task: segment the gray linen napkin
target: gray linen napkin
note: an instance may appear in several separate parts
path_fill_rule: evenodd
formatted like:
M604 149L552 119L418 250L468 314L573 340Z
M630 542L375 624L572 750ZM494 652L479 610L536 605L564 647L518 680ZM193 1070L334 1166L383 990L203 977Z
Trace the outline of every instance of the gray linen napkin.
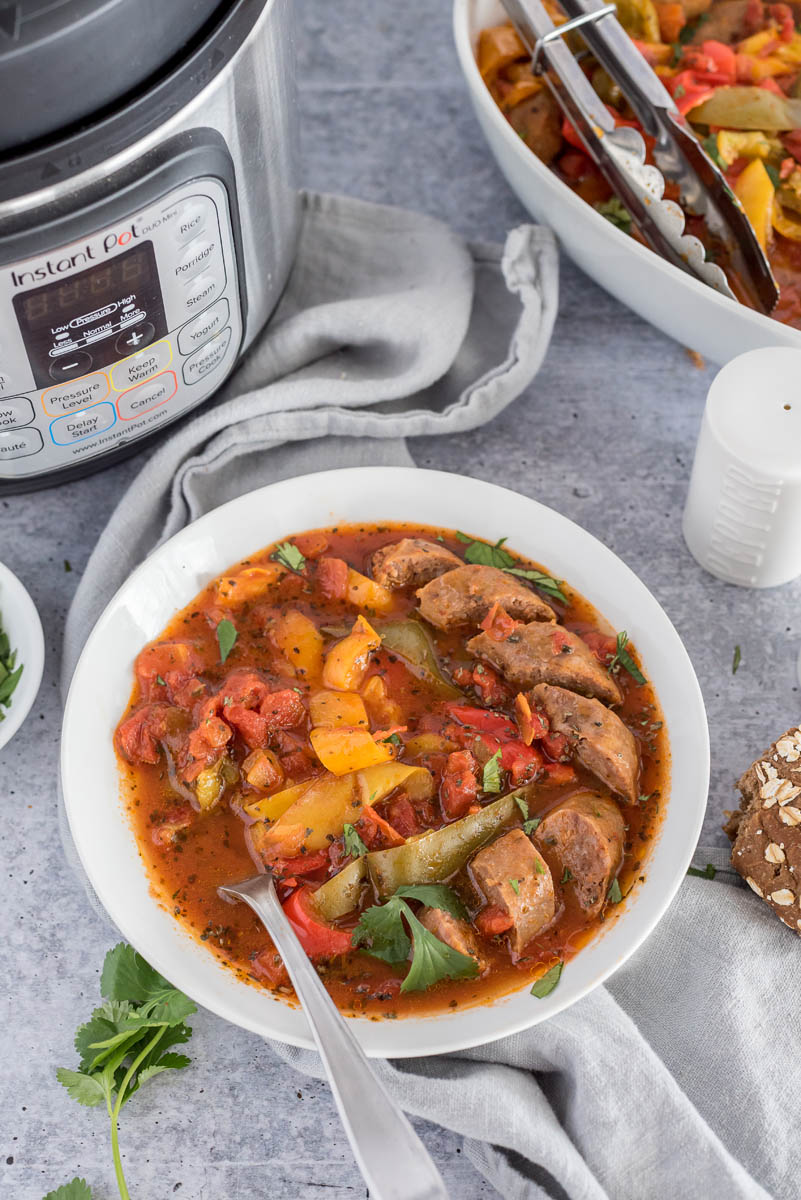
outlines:
M532 1030L461 1054L375 1065L405 1109L465 1134L465 1151L502 1196L579 1200L665 1198L795 1197L798 1155L793 1113L799 1093L799 959L790 935L728 871L713 882L688 878L670 912L643 949L604 986L561 1015ZM401 436L471 428L493 417L531 381L546 349L556 309L557 260L550 233L527 226L510 232L504 249L464 245L439 223L414 214L332 197L308 196L298 262L277 314L226 389L224 401L184 426L151 457L124 497L94 551L68 617L63 672L64 689L95 619L114 590L155 545L197 516L252 487L300 473L344 465L412 463ZM276 1044L275 1051L304 1073L323 1075L317 1054ZM699 860L724 864L721 850L699 854ZM64 846L77 872L82 873L66 830Z

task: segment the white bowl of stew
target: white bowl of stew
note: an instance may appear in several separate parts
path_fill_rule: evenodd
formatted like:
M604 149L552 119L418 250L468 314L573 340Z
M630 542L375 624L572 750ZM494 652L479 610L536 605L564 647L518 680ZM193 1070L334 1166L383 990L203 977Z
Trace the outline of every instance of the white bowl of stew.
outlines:
M578 195L529 149L498 107L480 74L475 55L480 32L509 20L498 0L454 0L453 24L456 49L479 125L507 182L533 218L553 228L565 250L584 272L628 307L673 338L721 365L745 351L765 346L782 345L801 347L801 331L728 299L664 260L606 219Z
M63 725L61 769L65 804L76 847L97 894L124 936L161 972L200 1004L260 1035L307 1047L313 1045L301 1010L252 964L267 938L248 910L225 905L215 886L256 872L242 803L270 804L301 776L329 774L298 761L297 746L309 757L308 722L272 742L286 778L265 792L248 788L241 773L207 812L181 810L183 782L170 806L177 760L154 755L152 765L133 767L115 753L115 727L143 709L144 695L132 690L134 664L149 642L158 647L145 658L151 702L172 688L189 708L222 687L216 713L242 697L233 693L237 670L261 671L272 692L293 693L307 705L315 688L296 661L290 680L273 661L276 643L289 658L294 647L275 633L275 621L298 608L317 617L326 654L346 641L351 621L365 617L380 629L418 603L413 592L398 593L396 612L376 612L351 593L336 602L329 626L321 597L322 557L347 559L357 581L376 548L415 533L463 558L471 538L491 546L506 537L509 549L562 585L568 607L526 582L530 594L552 605L559 620L548 626L564 641L574 625L590 644L624 629L646 682L643 690L620 666L611 670L627 697L619 711L635 732L646 772L638 783L659 795L635 795L619 809L632 832L619 876L623 897L603 896L602 918L549 942L547 928L516 961L502 932L483 943L490 972L481 978L443 979L426 992L398 993L409 964L388 965L362 951L325 960L325 977L369 1055L399 1057L444 1052L486 1042L536 1024L578 1000L617 969L656 926L684 877L703 821L709 774L708 736L703 701L689 658L664 611L628 567L586 531L539 503L482 481L424 470L367 468L327 472L280 482L230 502L192 524L155 551L114 596L87 641L70 688ZM426 763L439 781L451 757L414 758L410 740L439 725L421 718L415 678L382 643L361 686L380 747L390 746L394 765ZM431 628L443 673L464 695L442 694L452 722L466 721L462 705L513 711L514 685L473 677L468 667L484 663L458 650L459 633ZM594 786L578 766L570 782L570 753L554 764L534 741L533 777L523 756L522 777L532 816ZM322 553L313 538L297 538L307 557L301 571L279 570L285 595L258 596L235 607L232 594L241 578L276 572L276 562L263 549L320 528L326 531ZM197 697L163 649L187 638L204 661L191 668L215 677ZM483 791L491 742L485 750L470 811L480 813L513 788L505 770L490 795ZM428 792L434 829L466 813L459 791L446 819L440 794ZM532 984L558 961L564 962L558 985L541 999L531 993ZM405 711L374 714L374 676ZM576 911L565 880L556 878L558 925ZM332 871L290 880L278 865L285 900L299 884L316 888ZM219 623L231 618L238 640L223 664ZM241 769L249 745L232 750L239 731L227 747ZM260 824L269 841L284 818ZM190 787L197 787L198 769L186 769ZM382 996L381 978L396 979ZM515 830L526 815L515 806ZM176 835L169 822L188 826ZM385 807L383 821L398 811Z

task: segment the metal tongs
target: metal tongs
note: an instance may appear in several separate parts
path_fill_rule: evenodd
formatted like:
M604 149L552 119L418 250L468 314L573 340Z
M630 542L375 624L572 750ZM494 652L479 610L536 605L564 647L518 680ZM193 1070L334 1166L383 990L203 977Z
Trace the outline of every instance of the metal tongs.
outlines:
M779 290L766 257L740 203L720 171L703 150L668 93L615 17L616 5L598 0L558 0L569 21L555 27L541 0L502 0L502 4L531 55L535 73L547 62L546 80L561 108L579 134L589 154L629 212L647 243L662 257L728 297L736 299L722 268L707 260L704 245L697 237L685 233L685 214L677 204L664 198L665 176L679 184L682 202L688 211L705 217L708 230L721 242L749 303L768 315L778 302ZM645 144L640 133L631 127L617 127L563 39L565 33L578 28L588 48L621 89L647 135L655 139L654 158L658 167L645 164Z

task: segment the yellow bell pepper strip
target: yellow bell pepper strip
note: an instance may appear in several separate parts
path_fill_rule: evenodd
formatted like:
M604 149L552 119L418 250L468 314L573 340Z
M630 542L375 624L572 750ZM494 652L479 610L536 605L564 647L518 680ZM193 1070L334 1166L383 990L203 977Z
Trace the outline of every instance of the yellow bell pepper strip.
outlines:
M222 795L225 785L222 775L222 758L215 763L201 772L195 782L195 791L197 800L201 810L207 811L216 805Z
M771 236L772 222L772 214L775 192L773 184L763 162L759 159L753 159L735 181L733 189L735 194L741 202L762 249L766 251Z
M216 583L215 593L218 604L232 607L256 599L278 583L286 573L285 569L277 563L270 563L262 567L250 567L222 578Z
M375 725L382 728L402 724L402 710L397 702L389 697L384 679L379 675L375 675L369 678L361 690L361 695Z
M801 242L801 214L797 213L790 209L786 208L779 202L775 200L772 211L773 228L782 236L797 242Z
M749 159L758 158L765 160L773 156L777 157L784 154L782 145L778 138L772 137L762 131L739 131L723 129L717 133L716 143L719 159L728 167L740 157Z
M294 785L268 796L243 805L243 811L249 816L257 820L266 821L272 821L278 819L311 786L314 780L307 780Z
M309 714L313 727L362 726L367 727L369 723L363 699L356 693L340 692L328 690L321 690L311 695L309 703Z
M347 575L346 596L349 603L355 607L378 613L387 612L395 606L395 597L389 589L349 567Z
M368 729L343 726L332 728L323 727L312 729L310 735L311 744L317 757L324 767L334 775L341 776L388 761L394 757L393 745L375 741Z
M618 0L616 17L630 36L640 41L655 43L660 42L661 38L659 18L656 7L652 0Z
M381 646L381 637L361 614L356 620L349 635L332 647L326 655L322 675L323 683L326 688L342 691L355 691L360 686L366 673L371 655Z
M409 759L421 758L433 754L449 754L457 749L456 743L438 733L425 731L406 739L404 746L404 758Z
M526 50L516 31L510 25L505 24L480 31L477 52L477 61L482 78L487 82L494 78L499 71L516 60L526 58Z
M270 637L273 643L290 665L298 677L308 680L318 679L323 669L323 637L313 622L298 610L291 609L277 618L270 630Z
M716 89L713 95L689 111L688 118L693 125L702 124L737 130L748 130L772 132L787 131L801 127L801 99L792 99L757 86L723 86Z
M435 684L443 696L457 698L463 694L447 680L440 667L428 632L419 621L408 619L401 621L382 623L380 627L380 634L384 648L401 657L414 668L417 673L431 683Z
M364 856L355 859L315 891L310 898L310 906L326 921L333 921L354 910L359 904L364 887L368 879L367 865Z
M525 791L518 791L504 796L483 808L439 829L411 838L402 846L368 853L367 862L369 873L379 897L391 896L400 887L406 885L441 882L463 866L468 857L500 829L521 816L515 797L524 795Z
M392 761L378 764L343 776L328 774L288 790L292 795L289 803L275 822L258 835L266 862L272 857L291 857L321 849L342 833L345 823L357 821L361 810L379 803L401 785L412 799L421 798L430 799L434 792L434 781L430 772L424 768ZM247 814L253 816L277 809L286 793L279 793L246 807Z

